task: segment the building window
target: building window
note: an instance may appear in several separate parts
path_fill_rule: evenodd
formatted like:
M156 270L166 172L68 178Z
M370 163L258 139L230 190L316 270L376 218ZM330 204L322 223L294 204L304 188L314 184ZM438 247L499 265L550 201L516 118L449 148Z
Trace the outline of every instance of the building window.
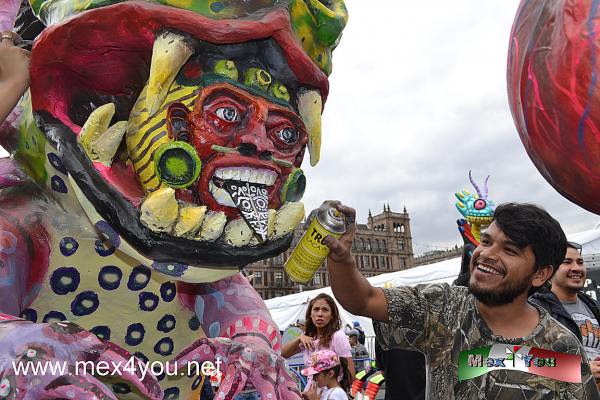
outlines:
M387 252L387 242L384 240L382 240L382 250L383 252Z
M370 260L369 256L363 256L364 260L364 267L366 268L370 268Z
M403 269L405 268L405 260L404 258L400 258L400 268Z
M372 257L374 258L374 267L375 269L379 269L379 260L377 256Z
M262 285L263 282L262 273L261 271L258 271L254 272L254 280L253 278L254 283L258 285Z
M366 250L365 249L365 243L363 238L360 238L360 246L359 250L362 251Z
M367 239L367 251L371 251L372 249L371 239Z
M400 250L404 250L405 248L404 239L399 239L398 242L398 249Z
M320 274L316 274L314 275L314 279L313 281L315 285L321 285L321 276Z
M275 284L277 285L281 285L283 282L283 273L281 272L275 272Z

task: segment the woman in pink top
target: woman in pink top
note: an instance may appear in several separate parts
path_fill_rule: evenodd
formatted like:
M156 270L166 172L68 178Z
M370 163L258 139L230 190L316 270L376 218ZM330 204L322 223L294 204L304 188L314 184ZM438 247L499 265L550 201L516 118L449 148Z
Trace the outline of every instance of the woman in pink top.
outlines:
M351 348L347 337L341 327L341 322L338 309L334 300L331 296L323 293L318 295L310 301L306 313L306 326L304 334L284 345L282 349L282 356L288 358L302 351L305 365L309 365L311 360L311 356L315 351L328 349L336 353L338 357L346 358L351 376L350 382L353 381L355 372L351 354Z

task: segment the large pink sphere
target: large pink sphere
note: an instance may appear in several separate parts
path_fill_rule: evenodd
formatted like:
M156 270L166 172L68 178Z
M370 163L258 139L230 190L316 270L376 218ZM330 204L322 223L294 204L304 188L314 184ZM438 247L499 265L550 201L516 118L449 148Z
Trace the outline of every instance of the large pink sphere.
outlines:
M522 0L512 29L508 63L508 91L511 110L521 139L530 157L545 179L568 199L593 212L600 214L600 80L600 5L598 0Z

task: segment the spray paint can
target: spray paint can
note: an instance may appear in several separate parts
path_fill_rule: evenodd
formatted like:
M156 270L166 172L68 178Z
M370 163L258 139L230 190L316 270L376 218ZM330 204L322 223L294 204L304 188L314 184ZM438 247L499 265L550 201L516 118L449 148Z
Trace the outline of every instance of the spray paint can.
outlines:
M284 269L291 280L300 284L307 284L312 278L329 254L329 249L323 242L325 237L329 235L338 238L342 236L346 231L344 216L334 207L324 202L317 210L306 231L299 241L297 245L284 265Z

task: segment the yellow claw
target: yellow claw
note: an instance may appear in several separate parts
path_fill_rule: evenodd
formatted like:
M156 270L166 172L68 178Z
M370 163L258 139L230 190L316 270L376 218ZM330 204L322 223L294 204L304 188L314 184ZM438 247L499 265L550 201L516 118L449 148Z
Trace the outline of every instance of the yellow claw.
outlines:
M229 222L226 226L224 231L225 233L225 241L235 247L240 247L249 244L253 237L253 231L243 218L239 218Z
M90 153L88 155L91 160L101 162L107 166L111 166L114 157L122 141L125 132L127 128L127 121L120 121L109 128L96 139L89 144Z
M89 116L81 130L78 140L88 156L92 155L91 143L97 140L109 127L111 121L115 113L115 103L107 103L94 110Z
M149 78L146 93L146 105L149 116L153 116L158 110L162 104L176 76L181 68L193 53L193 47L188 44L183 36L169 32L159 34L154 43L153 52Z
M182 237L194 237L200 229L207 210L207 206L184 206L179 211L179 218L174 228L174 235Z
M319 161L320 157L321 135L321 123L322 101L320 92L316 90L306 90L298 95L298 108L299 114L303 121L307 130L308 136L308 148L310 155L310 162L311 166L315 166Z
M162 188L148 194L141 207L141 214L140 219L142 223L154 232L170 232L177 219L179 211L179 207L175 197L175 191L171 188Z
M195 239L198 240L214 241L222 235L227 219L223 212L208 211L205 216L199 234Z
M276 213L274 227L273 240L284 236L289 233L292 233L297 226L303 219L305 215L304 206L302 202L291 202L283 205Z

